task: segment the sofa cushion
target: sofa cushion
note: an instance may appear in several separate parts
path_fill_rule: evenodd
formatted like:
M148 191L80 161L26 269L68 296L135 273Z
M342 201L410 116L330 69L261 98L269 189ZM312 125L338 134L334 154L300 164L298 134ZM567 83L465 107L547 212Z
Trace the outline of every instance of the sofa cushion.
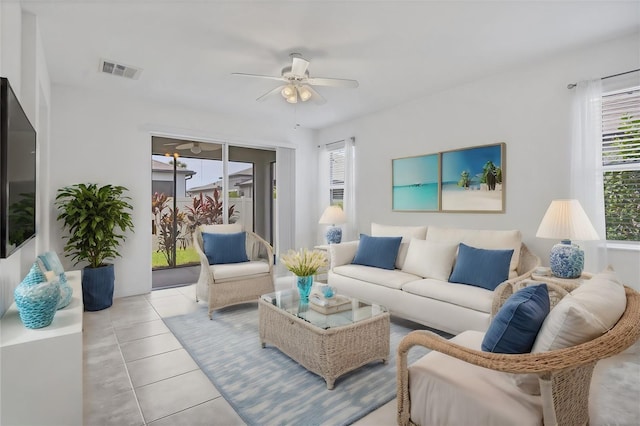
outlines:
M203 241L203 250L210 264L223 264L247 262L249 260L246 251L246 232L240 232L238 233L217 233L213 234L207 233L202 233Z
M456 254L457 248L457 244L427 241L413 238L410 243L402 271L426 278L431 278L444 281L447 281L450 275Z
M456 243L464 243L470 246L486 249L513 249L514 252L510 262L509 274L509 278L514 278L518 276L517 269L519 264L522 239L520 231L516 230L478 230L451 228L442 228L429 226L427 233L426 240L432 241Z
M530 352L540 329L550 310L550 302L546 284L541 284L528 286L511 295L504 303L491 322L482 342L482 350L490 352L513 354Z
M399 247L401 241L401 237L371 237L361 233L360 240L356 254L352 263L367 266L371 266L379 268L393 270Z
M468 246L464 243L460 243L456 263L449 279L449 282L473 285L485 288L489 290L494 290L501 283L508 279L509 275L509 266L513 253L513 249L505 250L492 250L484 249Z
M452 284L444 281L433 279L424 279L415 281L408 282L402 285L402 290L405 292L449 303L477 311L490 313L493 301L494 292L478 287L461 284Z
M261 274L269 272L269 265L267 261L263 260L257 261L250 261L239 263L220 264L210 265L210 269L216 281L228 279L238 279L238 278Z
M514 386L509 374L481 367L432 350L409 367L409 389L412 401L428 401L428 403L411 404L410 418L415 424L430 425L455 425L532 426L541 424L542 403L540 398L524 395ZM474 331L464 331L451 339L451 342L475 350L479 350L485 333Z
M414 238L424 240L427 232L427 226L401 226L387 225L372 223L371 226L371 236L389 237L400 236L402 239L396 260L395 266L398 270L403 268L409 245L410 240Z
M389 270L366 266L352 264L335 267L333 269L333 273L343 276L367 282L373 284L380 285L395 289L401 289L404 284L413 281L420 280L420 277L397 270ZM384 304L382 300L380 303Z

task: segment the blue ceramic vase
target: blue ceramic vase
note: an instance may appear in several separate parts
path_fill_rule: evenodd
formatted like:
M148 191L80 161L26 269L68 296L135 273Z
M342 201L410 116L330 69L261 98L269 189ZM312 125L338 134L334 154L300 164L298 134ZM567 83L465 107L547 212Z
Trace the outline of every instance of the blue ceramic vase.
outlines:
M19 313L21 320L26 327L34 329L45 327L52 323L58 304L60 297L60 286L58 281L47 282L45 277L36 263L34 264L26 277L14 291L14 297Z

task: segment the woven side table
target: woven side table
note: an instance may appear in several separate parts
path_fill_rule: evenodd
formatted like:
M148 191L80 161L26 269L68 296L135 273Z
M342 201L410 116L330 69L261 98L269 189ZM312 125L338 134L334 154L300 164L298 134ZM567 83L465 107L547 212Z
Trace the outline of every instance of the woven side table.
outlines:
M307 311L303 308L296 313L296 300L292 298L287 299L292 303L276 303L276 292L262 296L259 300L259 330L261 343L264 348L266 344L271 344L310 371L324 378L329 390L333 389L337 378L368 363L379 360L386 364L389 357L390 345L389 341L390 329L389 313L382 307L372 306L353 299L353 310L330 315L324 315L312 310ZM283 301L282 296L277 301ZM286 291L277 293L290 293Z

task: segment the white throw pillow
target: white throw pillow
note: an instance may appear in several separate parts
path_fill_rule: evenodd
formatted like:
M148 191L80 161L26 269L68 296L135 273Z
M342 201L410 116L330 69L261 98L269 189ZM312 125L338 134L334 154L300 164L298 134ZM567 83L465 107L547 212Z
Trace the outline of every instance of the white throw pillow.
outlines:
M427 226L404 226L386 225L375 223L371 223L371 236L380 237L402 237L402 241L396 259L395 266L398 270L403 268L410 240L413 238L424 240L426 238L427 230Z
M452 270L457 248L457 244L435 242L417 239L413 238L410 242L402 270L405 272L420 276L424 278L430 278L444 281L448 281L450 275Z
M566 348L587 342L602 335L615 325L626 309L626 296L624 287L618 280L612 268L608 268L586 281L565 297L550 311L541 328L532 349L532 353L549 351ZM515 380L517 385L525 392L532 394L539 394L539 389L537 376L527 375L516 375Z
M553 308L543 324L531 352L542 352L569 347L586 342L606 332L615 325L626 309L626 294L623 286L618 280L613 270L609 267L603 272L584 282L576 289L566 296Z

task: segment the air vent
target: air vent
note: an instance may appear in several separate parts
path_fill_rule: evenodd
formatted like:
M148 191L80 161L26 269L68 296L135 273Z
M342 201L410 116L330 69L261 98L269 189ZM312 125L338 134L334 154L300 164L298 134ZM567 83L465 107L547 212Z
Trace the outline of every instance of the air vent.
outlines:
M133 67L128 65L120 64L110 60L102 59L100 62L100 71L112 75L119 76L131 79L138 79L143 69Z

